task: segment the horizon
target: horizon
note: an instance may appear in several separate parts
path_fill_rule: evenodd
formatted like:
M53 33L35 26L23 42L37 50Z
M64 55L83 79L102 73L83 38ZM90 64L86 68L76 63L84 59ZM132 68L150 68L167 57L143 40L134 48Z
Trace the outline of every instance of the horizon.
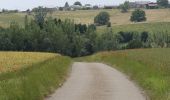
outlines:
M16 10L24 11L25 10L34 8L39 6L48 7L60 7L64 6L65 2L68 2L70 6L71 4L72 6L75 1L80 1L83 5L87 4L96 5L103 5L101 6L108 5L118 5L124 2L125 1L127 0L116 0L117 1L112 0L109 0L106 2L107 1L93 0L94 1L90 0L69 0L71 1L64 0L60 1L56 0L49 0L51 1L43 0L39 0L35 1L31 0L27 1L20 0L10 1L12 0L7 0L5 1L0 1L0 9ZM128 0L129 1L131 2L136 1L147 1L156 2L156 0Z

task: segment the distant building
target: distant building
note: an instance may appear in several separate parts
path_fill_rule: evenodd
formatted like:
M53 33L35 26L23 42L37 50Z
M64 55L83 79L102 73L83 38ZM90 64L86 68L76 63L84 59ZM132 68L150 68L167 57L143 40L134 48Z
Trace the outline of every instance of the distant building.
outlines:
M99 6L98 5L94 5L93 8L94 9L99 9Z
M83 8L82 6L78 5L74 5L70 6L70 9L73 10L79 10Z
M104 9L110 9L117 8L117 6L111 5L106 5L105 4Z
M157 9L158 8L158 4L153 2L146 4L146 8L149 9Z
M84 8L88 9L92 9L94 7L90 4L85 4Z
M152 2L148 1L136 1L134 2L129 2L130 8L146 8L146 5Z

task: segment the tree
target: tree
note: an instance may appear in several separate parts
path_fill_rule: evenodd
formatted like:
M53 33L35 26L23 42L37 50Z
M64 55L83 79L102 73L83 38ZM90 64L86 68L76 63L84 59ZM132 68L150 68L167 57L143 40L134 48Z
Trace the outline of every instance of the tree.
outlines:
M77 1L73 4L76 5L82 6L81 2Z
M47 10L46 9L42 7L37 7L39 8L36 8L34 12L35 12L35 14L34 18L36 22L40 27L42 30L43 26L43 25L45 21L45 19L47 15Z
M66 2L64 7L66 8L70 7L69 6L68 2Z
M167 6L168 8L169 2L168 0L157 0L158 5L166 8Z
M130 8L129 3L129 1L125 1L124 4L120 5L121 11L123 13L128 12L129 8Z
M134 9L136 10L132 12L132 16L131 16L130 20L136 22L146 21L146 16L145 11L144 11L140 9Z
M100 12L94 19L94 23L100 25L105 25L109 23L110 17L109 13L107 12Z

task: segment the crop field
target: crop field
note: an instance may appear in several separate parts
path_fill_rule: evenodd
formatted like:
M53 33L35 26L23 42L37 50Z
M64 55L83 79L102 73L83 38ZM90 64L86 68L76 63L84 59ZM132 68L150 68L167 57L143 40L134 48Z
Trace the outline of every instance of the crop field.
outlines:
M43 100L45 96L52 92L57 88L61 86L61 85L65 80L68 74L70 67L72 63L71 59L69 57L65 57L58 54L46 53L19 52L0 52L0 64L1 68L0 79L0 100Z
M58 55L50 53L40 53L24 52L0 52L0 73L10 71L17 70L23 67L36 63L42 62L48 59L53 58Z
M131 14L132 10L127 13L121 13L120 10L116 9L109 10L103 9L105 10L86 10L68 11L59 11L53 12L52 17L56 18L67 19L65 18L72 19L77 23L83 23L88 24L93 23L93 20L96 15L100 12L103 11L107 11L110 15L111 16L110 20L112 24L112 26L118 25L133 24L137 24L129 21ZM145 23L162 22L170 22L170 10L168 9L158 9L154 10L145 10L147 17L147 21L141 23ZM25 13L9 13L5 14L1 13L0 16L0 26L5 27L9 26L9 24L11 21L15 21L22 25L24 24L24 19Z
M102 62L113 66L120 70L129 76L130 76L131 79L135 81L143 88L150 98L152 100L170 100L170 55L170 49L138 49L134 50L126 50L118 51L104 52L98 53L94 55L87 57L78 59L78 60L85 61L93 61Z

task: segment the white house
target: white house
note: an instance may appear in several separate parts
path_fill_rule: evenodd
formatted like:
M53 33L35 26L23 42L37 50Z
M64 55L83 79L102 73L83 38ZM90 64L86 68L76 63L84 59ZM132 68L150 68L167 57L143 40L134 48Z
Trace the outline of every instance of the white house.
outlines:
M94 7L90 4L85 4L84 8L91 9Z

